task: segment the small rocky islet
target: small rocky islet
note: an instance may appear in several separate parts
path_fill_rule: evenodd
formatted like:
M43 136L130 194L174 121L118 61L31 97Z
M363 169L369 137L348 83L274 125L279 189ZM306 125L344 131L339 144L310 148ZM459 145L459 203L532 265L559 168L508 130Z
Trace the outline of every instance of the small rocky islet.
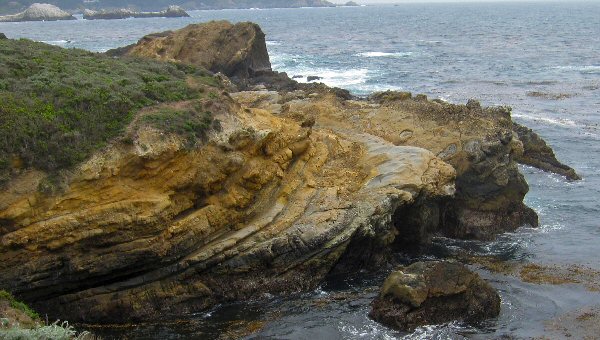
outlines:
M136 44L107 52L100 60L108 64L135 58L175 63L191 97L150 104L141 107L119 136L110 140L76 165L59 171L32 166L16 152L2 156L8 160L0 193L0 286L50 318L97 324L163 321L206 310L216 304L312 290L331 273L338 275L382 267L395 249L428 243L432 235L486 240L524 225L537 226L537 214L522 202L529 188L516 164L527 164L578 180L575 170L559 162L545 142L531 130L513 123L507 107L483 107L476 101L456 105L405 92L386 91L361 99L344 90L317 83L299 84L283 73L272 71L263 31L255 24L218 21L145 36ZM390 273L373 305L371 317L391 327L407 331L426 324L460 320L473 323L498 314L500 303L497 293L476 274L460 264L449 262L419 262ZM2 39L0 47L18 48L31 42ZM184 75L192 69L206 69L209 76ZM60 177L59 183L47 191L48 180ZM37 42L34 48L63 51ZM183 118L181 131L171 128Z

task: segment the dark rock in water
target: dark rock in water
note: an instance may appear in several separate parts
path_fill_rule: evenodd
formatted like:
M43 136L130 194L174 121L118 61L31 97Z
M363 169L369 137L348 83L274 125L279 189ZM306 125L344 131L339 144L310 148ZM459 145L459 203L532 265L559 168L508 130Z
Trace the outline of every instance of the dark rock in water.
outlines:
M344 6L359 6L359 4L353 1L349 1L345 3Z
M523 153L516 158L517 162L527 165L533 166L542 170L559 174L564 176L570 180L580 180L581 178L575 171L574 169L558 161L553 151L540 136L530 129L517 123L513 123L513 131L517 134L519 139L523 144Z
M189 17L189 14L179 6L169 6L169 8L163 11L157 12L136 12L128 9L106 10L95 11L86 9L83 14L83 18L87 20L108 19L142 18L159 17L166 17L170 18L181 17Z
M2 33L0 33L0 40L5 39L7 39L6 35Z
M307 81L309 82L317 80L321 80L322 78L323 77L315 76L307 76Z
M411 331L420 326L431 324L438 324L457 320L473 323L497 316L500 311L500 298L496 291L476 274L459 263L435 262L419 262L403 268L390 274L383 284L380 294L372 303L372 309L369 315L372 319L392 328L405 331Z
M300 79L305 77L302 75L295 75L291 78L294 79Z

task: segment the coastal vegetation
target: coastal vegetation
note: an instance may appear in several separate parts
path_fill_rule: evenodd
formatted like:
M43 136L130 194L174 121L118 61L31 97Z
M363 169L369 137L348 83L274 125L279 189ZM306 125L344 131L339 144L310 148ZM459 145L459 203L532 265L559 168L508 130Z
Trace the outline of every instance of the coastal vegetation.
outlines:
M121 134L139 109L157 104L199 98L210 93L203 86L213 87L219 84L206 70L192 66L132 58L117 59L81 50L69 50L27 40L6 40L0 40L0 182L9 179L12 170L31 167L49 172L70 168L85 159L112 139ZM205 121L206 112L202 112L200 118L195 118L190 111L177 119L190 119L190 122L179 122L188 129L201 128L204 134L205 126L196 124L196 120Z
M78 333L68 322L64 321L63 322L57 321L51 324L43 324L41 317L26 304L16 299L8 292L4 290L0 290L0 338L7 340L51 339L54 340L92 339L95 337L87 332Z

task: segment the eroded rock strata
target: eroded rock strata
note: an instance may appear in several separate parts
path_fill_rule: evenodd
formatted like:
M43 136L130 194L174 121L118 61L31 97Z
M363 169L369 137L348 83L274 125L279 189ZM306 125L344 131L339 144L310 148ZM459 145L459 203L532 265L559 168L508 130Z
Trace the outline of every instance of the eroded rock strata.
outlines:
M455 105L392 91L359 101L344 91L319 84L299 85L282 74L272 73L261 30L253 24L208 23L165 34L127 49L136 55L202 65L242 80L240 89L267 79L278 79L279 91L252 91L212 93L201 102L221 124L207 135L205 142L192 148L181 138L139 123L150 108L141 111L123 136L76 168L61 191L46 195L38 189L47 174L35 170L23 171L6 185L0 196L0 285L52 317L85 322L124 322L173 318L208 308L219 302L261 297L263 293L280 294L314 288L334 268L356 269L386 256L390 247L426 241L434 233L455 237L488 238L526 223L536 225L537 215L521 202L528 188L515 163L524 150L506 108L482 108L477 102ZM213 79L223 88L237 88L222 75ZM182 107L193 104L182 102L167 105Z

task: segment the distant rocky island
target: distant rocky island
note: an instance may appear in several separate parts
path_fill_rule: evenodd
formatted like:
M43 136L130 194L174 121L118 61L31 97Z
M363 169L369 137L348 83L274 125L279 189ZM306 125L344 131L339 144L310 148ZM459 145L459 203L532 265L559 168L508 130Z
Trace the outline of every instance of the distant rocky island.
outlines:
M158 0L154 1L134 0L97 0L93 1L75 0L46 0L49 4L59 7L70 12L79 12L85 9L96 11L108 11L112 12L124 8L128 8L135 12L156 12L161 11L169 6L175 5L187 10L231 9L270 8L289 8L312 7L335 7L336 5L326 0L290 0L286 1L276 0ZM31 0L16 0L8 2L0 2L0 14L13 14L24 10L31 4Z
M32 21L46 21L69 20L75 20L76 18L68 12L64 11L59 8L55 6L50 4L46 4L34 3L22 12L12 15L0 16L0 22L9 22Z
M87 9L83 11L83 18L88 20L105 19L115 19L138 18L161 17L167 17L171 18L178 17L189 17L189 14L179 6L170 6L165 10L157 12L138 12L128 9L106 10L102 10L96 11Z

